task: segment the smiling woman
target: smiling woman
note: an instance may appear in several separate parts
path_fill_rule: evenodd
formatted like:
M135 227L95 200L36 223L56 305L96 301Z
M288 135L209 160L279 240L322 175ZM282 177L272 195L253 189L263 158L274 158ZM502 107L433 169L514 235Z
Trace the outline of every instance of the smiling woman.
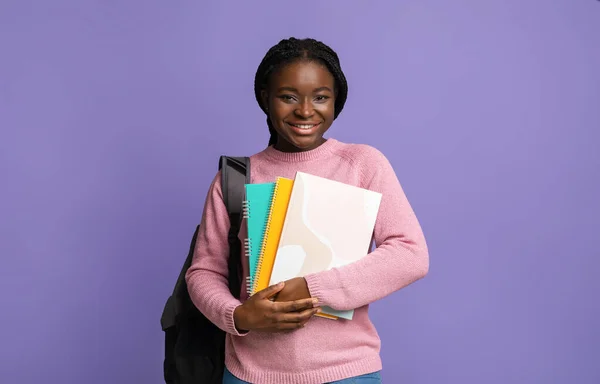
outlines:
M421 228L390 164L381 152L367 145L343 143L324 136L344 107L347 94L347 84L336 53L324 44L312 39L297 40L293 38L282 41L269 50L258 68L255 79L255 97L266 116L271 136L267 148L251 157L251 183L273 182L277 177L292 178L301 171L379 192L383 195L374 231L375 250L358 261L344 266L287 280L283 284L269 287L249 297L244 289L239 300L233 297L227 286L228 231L229 219L223 200L220 174L214 177L206 202L192 264L186 275L189 293L193 302L208 319L227 332L224 383L306 384L313 383L381 383L380 338L368 315L368 305L422 278L427 273L429 263L427 247ZM343 311L354 310L354 319L334 321L313 316L319 311L317 304Z

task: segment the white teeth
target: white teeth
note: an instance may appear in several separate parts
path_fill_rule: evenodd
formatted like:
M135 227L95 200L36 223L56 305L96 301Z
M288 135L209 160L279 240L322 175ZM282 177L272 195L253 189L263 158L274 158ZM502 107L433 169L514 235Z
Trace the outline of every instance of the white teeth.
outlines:
M297 125L295 123L294 127L295 126L301 129L310 129L314 127L316 125L305 125L307 124Z

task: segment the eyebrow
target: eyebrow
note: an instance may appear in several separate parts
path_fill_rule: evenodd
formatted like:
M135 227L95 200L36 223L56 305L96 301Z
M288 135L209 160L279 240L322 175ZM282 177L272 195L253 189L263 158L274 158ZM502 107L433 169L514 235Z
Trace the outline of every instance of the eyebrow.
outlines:
M328 87L326 86L322 86L324 87L319 87L314 89L313 91L314 93L322 91L328 91L332 93L334 92ZM296 92L297 94L298 90L292 87L282 87L277 90L280 92L285 91Z

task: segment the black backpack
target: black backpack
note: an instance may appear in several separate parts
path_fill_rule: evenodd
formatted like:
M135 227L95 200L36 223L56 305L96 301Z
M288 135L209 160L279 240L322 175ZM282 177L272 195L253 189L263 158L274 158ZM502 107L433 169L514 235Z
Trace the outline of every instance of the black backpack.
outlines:
M161 319L161 325L165 335L164 379L167 384L221 384L224 370L225 333L206 318L195 306L190 299L185 278L185 274L190 266L199 229L197 226L191 242L188 255L178 277L173 293L166 302ZM241 246L238 235L242 217L241 213L244 194L244 184L250 182L250 158L221 156L219 164L221 175L223 198L229 214L230 228L228 237L229 247L228 278L230 292L239 299L242 279Z

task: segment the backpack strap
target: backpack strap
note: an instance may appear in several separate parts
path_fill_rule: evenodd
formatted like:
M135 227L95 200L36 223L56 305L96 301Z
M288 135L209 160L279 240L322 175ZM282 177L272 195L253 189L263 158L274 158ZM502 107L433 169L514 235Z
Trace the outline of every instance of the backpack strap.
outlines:
M247 157L238 157L220 156L219 167L222 179L221 181L223 198L229 215L230 227L228 235L229 251L228 269L229 273L228 281L230 290L233 296L239 299L240 298L242 278L241 245L238 236L242 220L242 207L245 196L245 191L244 184L250 183L250 159Z
M244 184L250 183L250 165L249 158L245 157L236 157L220 156L219 168L221 171L221 181L224 203L227 208L231 223L231 227L235 227L239 230L242 216L241 214L245 191ZM237 238L237 230L235 235Z

